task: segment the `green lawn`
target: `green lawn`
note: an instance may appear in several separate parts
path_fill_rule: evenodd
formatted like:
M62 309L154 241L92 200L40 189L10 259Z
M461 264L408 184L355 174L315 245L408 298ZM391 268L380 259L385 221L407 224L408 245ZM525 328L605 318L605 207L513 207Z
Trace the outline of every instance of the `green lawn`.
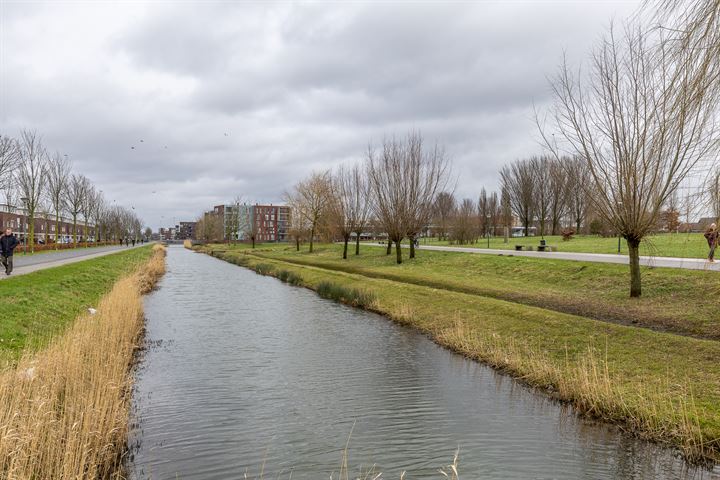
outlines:
M640 299L629 299L629 268L624 265L519 257L484 255L418 250L416 260L407 261L407 251L403 251L406 261L401 265L395 264L395 255L386 256L384 248L361 246L361 255L341 260L341 245L317 245L315 254L309 254L305 245L299 253L291 245L281 244L258 245L255 254L269 258L276 258L299 264L311 264L325 268L465 293L470 293L628 325L635 325L720 340L720 277L718 272L642 267L643 295ZM247 245L239 244L228 248L247 249Z
M109 290L119 277L133 270L151 256L151 246L124 251L96 258L6 279L0 282L0 366L16 359L25 348L36 348L53 335L60 331L77 317L79 313L96 304L101 296Z
M706 240L701 233L658 234L648 237L641 245L641 255L647 255L665 257L706 258L708 251ZM609 238L590 235L575 236L571 241L563 241L562 236L544 236L548 244L557 247L558 251L565 252L599 253L614 254L618 253L618 237L609 237ZM540 235L533 237L511 237L506 244L503 237L490 237L490 249L514 249L516 245L525 245L537 247L541 239ZM447 241L439 241L434 238L424 238L420 240L420 245L432 245L459 246ZM488 248L488 238L482 238L476 244L459 245L467 247ZM624 240L620 240L620 250L623 255L628 253L627 246Z
M367 292L376 298L371 308L426 332L438 342L464 354L489 363L574 404L581 411L611 421L616 421L655 440L674 442L688 455L720 459L720 342L634 326L631 319L643 318L650 327L676 330L717 338L718 277L716 273L659 269L645 269L645 298L627 299L627 267L512 257L475 256L461 253L420 251L417 259L398 265L380 249L364 247L361 256L342 261L340 245L319 245L316 253L296 252L291 246L274 244L257 247L217 245L205 249L230 262L285 277L289 271L300 277L303 285L317 290L325 282ZM592 319L609 313L620 315L625 312L628 325ZM652 323L655 314L664 315L662 322ZM582 307L587 314L571 312Z

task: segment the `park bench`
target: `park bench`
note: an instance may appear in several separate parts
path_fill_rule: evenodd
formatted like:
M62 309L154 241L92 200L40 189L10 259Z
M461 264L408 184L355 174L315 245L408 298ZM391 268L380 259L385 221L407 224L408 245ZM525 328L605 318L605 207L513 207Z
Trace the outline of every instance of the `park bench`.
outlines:
M557 251L557 247L552 245L547 245L544 240L541 240L540 244L536 247L538 251L542 252L547 251ZM532 251L536 248L532 245L525 245L515 244L515 251Z

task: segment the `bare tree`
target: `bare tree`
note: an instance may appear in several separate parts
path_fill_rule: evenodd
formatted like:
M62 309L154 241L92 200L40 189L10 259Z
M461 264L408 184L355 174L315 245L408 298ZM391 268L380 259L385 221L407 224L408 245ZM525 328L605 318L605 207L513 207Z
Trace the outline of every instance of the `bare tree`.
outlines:
M41 137L35 131L25 130L21 134L19 145L20 157L20 162L17 172L17 182L27 214L29 227L27 238L30 251L34 251L35 221L37 211L42 199L46 187L48 154L42 143Z
M14 138L0 135L0 188L4 188L8 187L8 182L12 179L20 161L20 151L18 143Z
M62 155L57 151L50 159L48 166L47 187L46 194L50 205L55 215L55 245L57 250L60 231L60 218L62 213L65 209L65 195L68 184L70 174L71 166L67 157Z
M415 258L415 241L422 232L429 224L433 213L433 209L438 193L444 190L448 185L450 173L450 163L442 147L436 144L426 149L421 133L412 132L407 135L403 170L406 199L403 204L406 208L404 215L406 235L410 241L409 259Z
M103 192L99 190L95 190L90 205L90 210L89 212L91 220L94 225L94 234L95 242L101 241L103 232L103 226L102 222L107 206L106 201L104 197ZM135 219L139 222L139 219Z
M588 174L587 163L579 157L570 158L566 157L564 164L567 180L567 192L566 190L568 212L575 226L576 233L580 233L582 225L586 222L589 200L588 190L584 185L587 180Z
M504 242L506 245L509 241L509 236L511 232L513 225L513 213L510 195L507 189L503 187L502 189L501 196L500 214L503 227Z
M513 211L524 228L524 235L528 237L530 226L535 216L536 208L535 201L536 197L535 190L536 180L532 163L527 160L519 160L510 165L503 167L500 173L503 191L506 193L511 210Z
M483 187L481 191L477 205L478 235L483 238L488 236L490 228L490 217L491 217L489 201L489 197L485 188Z
M567 193L568 191L568 180L565 165L568 159L565 157L559 159L550 158L548 164L548 187L550 195L549 200L549 214L551 235L558 235L561 226L561 222L567 213L568 209Z
M331 200L328 204L329 215L334 225L334 229L342 238L344 243L343 254L343 259L347 259L348 243L352 233L356 233L356 255L359 255L359 247L360 237L367 221L369 207L368 202L367 182L363 171L358 164L351 168L339 167L331 180Z
M715 223L720 223L720 168L717 168L712 171L705 183L706 199L707 206L715 220ZM691 205L691 200L687 201L688 206Z
M73 174L69 179L65 193L65 201L66 207L72 219L72 236L74 248L76 247L78 238L77 231L78 218L83 208L84 198L87 193L87 186L89 182L82 174ZM115 210L113 217L115 222L114 234L118 236L120 219L119 212Z
M551 202L552 197L550 167L551 160L548 156L531 157L530 162L534 178L534 194L535 214L537 218L540 229L540 234L542 238L547 232L547 222L550 216Z
M648 31L637 25L630 25L619 38L613 29L593 52L591 71L581 79L565 61L552 87L556 101L551 119L563 145L558 144L542 132L548 146L559 159L561 148L585 159L589 174L584 184L588 187L595 211L626 239L629 251L631 280L630 295L635 298L641 295L641 274L639 260L639 243L656 225L659 212L667 199L699 161L718 150L715 121L718 91L705 73L717 60L697 55L694 49L676 49L658 28Z
M459 205L453 217L452 236L452 240L459 245L468 244L476 240L478 232L478 225L476 204L473 200L465 198Z
M438 240L447 240L451 221L456 209L456 201L454 195L450 192L440 192L437 196L434 207L434 225Z
M96 192L95 188L89 179L83 176L84 188L84 194L82 198L80 211L83 218L83 239L87 247L87 245L89 238L89 223L91 219L93 210L93 205L95 200Z
M406 154L404 145L395 139L383 141L382 151L378 153L370 146L367 153L368 175L374 200L373 205L374 216L385 231L388 237L388 255L393 242L396 246L396 260L397 264L402 264L401 242L406 234L407 201L404 165Z
M488 198L488 221L489 233L493 236L497 236L497 228L500 222L501 216L502 216L500 203L499 198L497 192L492 192Z
M320 224L322 214L326 212L331 190L330 183L331 176L328 171L320 173L314 173L308 178L297 183L291 193L285 193L286 203L298 206L297 210L297 214L302 215L309 225L309 252L313 252L314 239Z

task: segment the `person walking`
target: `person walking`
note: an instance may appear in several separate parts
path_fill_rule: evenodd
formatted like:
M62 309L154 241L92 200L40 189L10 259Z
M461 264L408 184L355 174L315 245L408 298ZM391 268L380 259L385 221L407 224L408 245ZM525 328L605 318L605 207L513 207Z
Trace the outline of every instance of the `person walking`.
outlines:
M706 231L704 235L708 243L709 248L708 261L710 262L714 262L714 253L718 243L719 234L717 226L715 223L712 223Z
M5 272L8 276L12 273L13 267L13 253L19 242L13 233L11 228L7 228L2 236L0 236L0 260L5 268Z

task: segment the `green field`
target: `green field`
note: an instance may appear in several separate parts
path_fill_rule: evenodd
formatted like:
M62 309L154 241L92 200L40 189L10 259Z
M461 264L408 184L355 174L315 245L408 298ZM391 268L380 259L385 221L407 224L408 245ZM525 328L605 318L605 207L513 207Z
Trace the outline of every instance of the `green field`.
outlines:
M698 258L706 258L708 253L707 242L701 233L679 233L677 234L661 234L648 237L641 244L641 255L665 257ZM561 236L545 236L548 245L557 247L558 251L569 252L618 254L618 237L604 237L589 235L574 236L572 240L564 241ZM514 249L516 245L530 246L537 247L541 239L540 235L533 237L511 237L506 244L503 237L490 237L490 249ZM439 241L434 238L421 238L420 245L429 245L458 246L480 248L488 248L488 239L484 238L473 244L457 245L448 241ZM620 246L620 253L627 255L628 251L625 241L621 239Z
M0 366L16 359L26 348L35 349L54 334L61 331L81 313L89 307L97 305L99 298L110 289L118 278L134 269L149 258L151 253L151 246L123 251L96 258L6 279L0 283Z
M673 442L690 457L720 458L720 341L720 323L717 315L719 284L716 272L644 268L644 298L629 299L627 266L513 257L478 256L460 253L419 251L417 259L398 265L380 249L364 247L360 256L341 260L341 245L319 245L316 253L296 252L291 246L274 244L257 247L217 245L208 247L215 255L228 261L282 277L301 278L301 284L316 289L326 289L328 283L350 299L358 297L351 291L358 290L375 299L370 308L423 330L443 345L502 369L528 383L548 389L551 395L570 401L582 412L621 424L655 440Z
M498 256L419 250L415 260L407 260L401 265L396 264L394 255L387 256L383 248L362 246L360 257L352 255L346 261L341 258L341 246L318 245L314 254L308 254L305 247L300 253L290 246L281 244L258 245L255 255L364 275L500 299L627 325L634 325L720 340L720 316L718 312L720 289L720 278L718 272L642 267L643 295L640 299L629 299L629 270L626 265L580 262L539 258ZM242 243L228 248L247 249Z

